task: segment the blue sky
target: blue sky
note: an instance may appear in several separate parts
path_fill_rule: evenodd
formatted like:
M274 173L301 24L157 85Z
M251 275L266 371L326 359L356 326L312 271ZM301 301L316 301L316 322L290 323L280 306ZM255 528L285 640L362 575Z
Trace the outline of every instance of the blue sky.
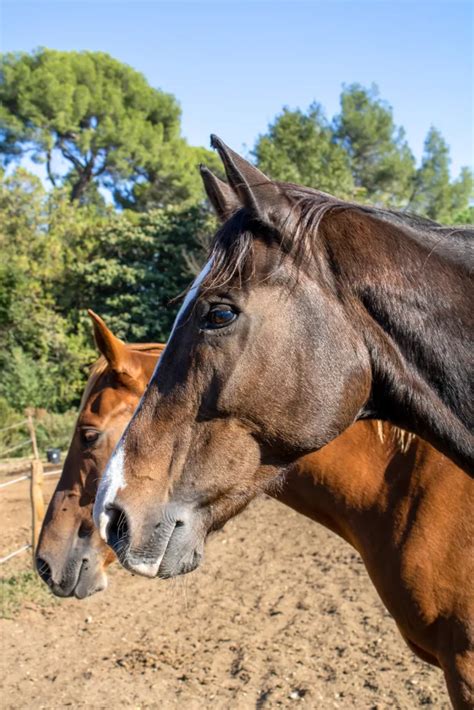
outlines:
M439 128L451 147L452 171L456 175L462 165L473 163L473 3L459 0L420 2L413 0L332 0L318 1L254 0L250 2L222 1L217 2L138 0L35 0L1 0L1 51L32 49L39 46L68 50L103 50L143 72L152 85L173 93L181 103L183 133L193 145L208 145L208 135L215 131L237 150L250 151L258 136L284 105L306 108L314 99L322 103L330 117L336 112L342 83L378 83L382 96L393 106L397 123L405 127L411 148L418 160L430 124Z

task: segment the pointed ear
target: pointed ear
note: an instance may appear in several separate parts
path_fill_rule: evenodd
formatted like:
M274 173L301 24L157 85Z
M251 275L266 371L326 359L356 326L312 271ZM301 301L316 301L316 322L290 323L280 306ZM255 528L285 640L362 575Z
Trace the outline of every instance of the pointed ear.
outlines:
M285 216L290 203L277 184L272 181L257 168L228 147L222 140L215 135L211 135L211 146L217 150L224 165L229 184L237 195L241 204L254 215L265 222L273 224L277 215L281 221L282 216L281 212L282 208Z
M126 373L130 368L130 355L125 344L110 331L103 320L89 308L88 313L93 322L94 336L98 350L105 358L112 369L117 373Z
M224 222L235 212L242 207L237 195L227 183L217 177L204 165L200 165L200 172L206 193L220 221Z

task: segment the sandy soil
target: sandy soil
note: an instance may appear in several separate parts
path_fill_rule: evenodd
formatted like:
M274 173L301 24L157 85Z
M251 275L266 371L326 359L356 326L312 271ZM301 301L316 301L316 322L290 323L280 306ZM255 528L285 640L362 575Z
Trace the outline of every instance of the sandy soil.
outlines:
M265 497L257 501L209 542L203 567L187 577L167 582L134 578L118 568L111 570L109 590L84 601L63 600L42 606L26 602L15 618L0 621L2 646L2 708L123 707L135 708L238 709L290 707L326 708L408 709L426 706L441 709L450 708L441 672L418 661L400 639L394 622L382 606L357 554L334 534ZM27 483L0 490L1 555L27 540L30 523L27 502ZM10 574L29 563L26 556L1 567L2 574Z

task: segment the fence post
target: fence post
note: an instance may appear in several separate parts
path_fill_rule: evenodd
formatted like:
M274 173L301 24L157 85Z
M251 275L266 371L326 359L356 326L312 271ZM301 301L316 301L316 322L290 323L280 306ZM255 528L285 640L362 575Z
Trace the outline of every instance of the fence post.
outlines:
M36 436L33 419L32 410L31 408L27 408L25 411L27 418L27 424L30 436L33 452L34 459L39 460L39 454L37 445Z
M33 460L31 464L30 496L32 515L32 544L33 566L36 569L35 554L41 528L44 517L44 500L42 487L44 479L43 472L43 465L40 459L37 444L36 435L33 418L33 410L29 408L24 411L27 417L27 424L30 436L33 453Z
M42 486L43 486L43 464L39 458L33 460L31 465L30 495L32 514L32 543L33 565L36 568L35 559L35 554L41 528L44 517L44 502Z

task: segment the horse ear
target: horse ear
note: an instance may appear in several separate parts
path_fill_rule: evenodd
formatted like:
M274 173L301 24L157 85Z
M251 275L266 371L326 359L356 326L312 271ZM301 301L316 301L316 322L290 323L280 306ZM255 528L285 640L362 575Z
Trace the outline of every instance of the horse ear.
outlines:
M206 193L220 221L224 222L235 212L242 206L236 194L228 184L216 176L204 165L200 165L200 172Z
M281 208L289 205L287 199L277 184L272 181L257 168L228 147L222 140L215 135L211 135L211 146L216 149L223 163L229 183L242 205L261 221L273 224L277 215L281 218Z
M98 350L105 358L112 369L117 373L126 373L130 368L130 355L124 342L115 336L106 325L105 323L96 313L89 309L88 314L93 321L94 337Z

